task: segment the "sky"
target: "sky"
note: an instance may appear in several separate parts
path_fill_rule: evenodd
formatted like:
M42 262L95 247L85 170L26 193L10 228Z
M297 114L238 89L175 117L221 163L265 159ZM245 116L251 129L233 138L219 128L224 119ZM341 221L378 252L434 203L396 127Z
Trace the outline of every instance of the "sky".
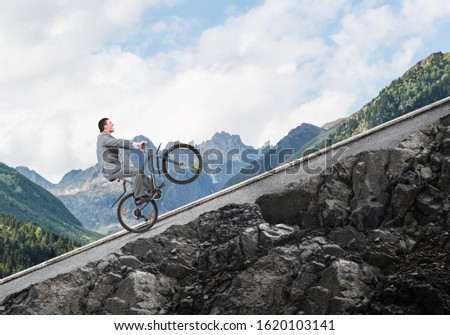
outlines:
M305 122L320 126L325 123L354 113L413 65L433 52L450 52L450 2L446 0L360 0L213 0L0 0L0 161L10 166L26 165L53 182L58 182L63 175L73 169L84 169L96 164L95 148L99 118L108 117L114 122L118 139L143 134L158 144L176 140L199 143L209 139L219 130L239 135L244 143L258 148L268 141L274 144L294 128Z

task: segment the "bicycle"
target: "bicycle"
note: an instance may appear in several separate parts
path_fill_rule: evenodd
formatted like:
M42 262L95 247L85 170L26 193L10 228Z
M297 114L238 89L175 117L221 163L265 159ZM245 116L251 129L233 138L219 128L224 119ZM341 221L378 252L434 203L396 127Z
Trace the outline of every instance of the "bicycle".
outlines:
M117 210L117 215L119 222L123 228L130 232L137 233L141 233L147 231L156 223L158 216L158 208L155 200L159 200L162 196L162 191L165 186L164 181L157 186L155 169L153 160L156 159L158 176L161 176L160 161L162 166L162 172L167 179L176 184L186 184L190 183L200 176L202 168L202 158L199 151L191 145L182 143L178 143L171 146L160 155L160 143L154 155L151 149L145 149L142 151L147 158L144 162L143 172L147 164L149 167L149 173L151 177L153 185L153 189L148 201L137 204L133 192L127 193L126 184L132 182L126 179L118 179L123 181L123 192L111 207L111 209L119 202Z

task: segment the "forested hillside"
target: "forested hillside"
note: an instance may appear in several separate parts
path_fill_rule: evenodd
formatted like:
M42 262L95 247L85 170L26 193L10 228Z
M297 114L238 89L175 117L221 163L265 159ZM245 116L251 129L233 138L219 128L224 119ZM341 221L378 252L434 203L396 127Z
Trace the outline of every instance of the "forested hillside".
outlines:
M54 233L46 229L41 228L31 223L20 220L10 215L0 214L0 278L4 277L35 265L79 247L79 243L67 238Z
M49 192L43 188L34 183L14 169L4 164L0 163L0 214L8 214L25 221L30 221L43 228L48 229L84 244L91 242L102 237L102 235L87 230L82 225L69 210L65 207L63 203Z
M332 142L336 143L357 134L400 116L446 97L450 96L450 52L444 54L440 52L431 55L418 63L410 69L401 77L393 82L379 93L379 95L366 105L359 111L343 121L331 131L328 135ZM318 147L324 147L323 141Z

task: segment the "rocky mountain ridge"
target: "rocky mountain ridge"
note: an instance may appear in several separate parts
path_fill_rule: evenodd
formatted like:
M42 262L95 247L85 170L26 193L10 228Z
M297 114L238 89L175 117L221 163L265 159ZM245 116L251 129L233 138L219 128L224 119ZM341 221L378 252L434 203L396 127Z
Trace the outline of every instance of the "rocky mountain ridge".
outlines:
M343 159L340 163L321 174L291 185L284 192L263 195L253 204L230 204L216 211L206 213L186 225L170 227L167 231L153 238L139 239L124 246L121 250L83 268L39 283L7 298L0 307L3 314L450 314L450 275L448 271L450 259L450 114L435 124L426 126L419 132L403 141L395 148L365 152Z
M289 131L287 135L277 142L275 146L265 148L263 155L257 160L250 163L245 166L234 176L228 180L224 186L225 188L244 181L270 170L280 165L285 162L302 147L322 133L324 129L318 127L307 123L302 123L301 125Z
M248 164L243 159L243 155L247 155L251 159L256 160L260 158L263 152L263 148L259 149L244 144L239 135L231 135L223 131L221 132L216 132L210 140L205 141L197 146L200 151L204 160L204 165L206 168L205 173L210 174L217 191L223 188L227 181L238 173L238 172Z

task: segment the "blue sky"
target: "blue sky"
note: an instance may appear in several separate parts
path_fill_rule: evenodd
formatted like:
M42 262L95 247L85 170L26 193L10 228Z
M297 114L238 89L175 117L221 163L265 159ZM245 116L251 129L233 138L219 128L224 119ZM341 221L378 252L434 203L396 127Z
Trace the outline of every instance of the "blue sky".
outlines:
M107 116L116 124L116 136L126 138L142 134L159 143L174 140L202 142L219 130L240 135L245 144L259 147L268 141L274 144L295 127L304 122L320 125L355 112L418 61L432 53L450 51L450 2L443 0L365 0L361 1L341 0L262 0L258 1L194 0L101 0L95 1L31 0L0 0L0 134L0 161L12 166L23 165L30 167L55 183L70 169L86 168L95 164L95 145L98 119Z
M189 1L175 1L171 4L151 7L144 11L140 20L139 28L133 38L122 42L122 47L143 57L149 57L157 53L167 51L173 49L188 48L196 43L203 31L209 28L223 24L230 17L240 15L263 2L260 0L243 0L239 1L231 0L191 0ZM169 31L171 24L174 31Z

